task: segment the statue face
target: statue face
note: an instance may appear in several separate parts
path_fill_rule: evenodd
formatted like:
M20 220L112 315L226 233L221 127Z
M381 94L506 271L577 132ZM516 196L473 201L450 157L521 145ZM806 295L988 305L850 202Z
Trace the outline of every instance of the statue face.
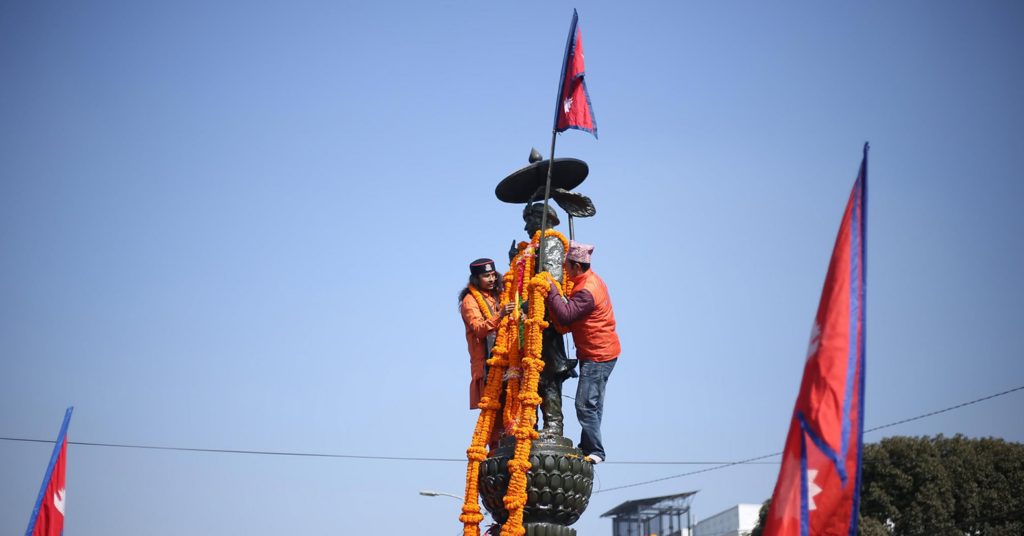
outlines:
M528 234L529 238L532 238L541 228L543 212L541 211L532 210L523 214L523 218L526 223L524 229ZM548 222L548 227L551 228L551 221Z

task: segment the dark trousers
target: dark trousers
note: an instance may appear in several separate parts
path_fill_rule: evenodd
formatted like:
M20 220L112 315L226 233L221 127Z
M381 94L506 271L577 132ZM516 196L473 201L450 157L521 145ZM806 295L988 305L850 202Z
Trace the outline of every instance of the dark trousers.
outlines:
M578 420L582 428L582 436L578 447L587 455L595 454L606 460L606 455L603 445L600 431L606 387L610 375L618 358L603 362L595 362L581 359L579 363L580 369L578 385L575 403Z

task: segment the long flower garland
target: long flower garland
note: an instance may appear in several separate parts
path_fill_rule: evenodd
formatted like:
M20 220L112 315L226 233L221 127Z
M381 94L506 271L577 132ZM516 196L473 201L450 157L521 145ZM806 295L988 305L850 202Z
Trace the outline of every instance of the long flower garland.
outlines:
M563 269L563 279L566 281L564 287L547 272L542 273L547 276L547 281L549 285L552 284L558 289L559 294L567 298L571 297L571 292L574 287L574 283L567 278L565 270L566 266L564 264ZM560 334L564 335L570 332L570 328L567 326L563 326L553 315L551 318L551 324L556 330Z
M480 536L479 523L483 520L478 499L479 492L478 485L479 465L487 456L486 445L493 429L495 418L501 408L500 397L503 376L508 363L507 357L508 329L509 317L505 317L499 325L499 333L492 351L492 358L487 361L490 367L485 386L485 390L479 404L481 411L475 428L471 445L467 450L468 461L466 483L466 488L462 513L459 518L464 524L464 536Z
M480 292L476 287L476 286L471 283L468 286L470 292L475 299L486 321L488 320L493 316L483 296Z
M507 463L511 477L504 501L510 516L503 526L502 533L508 536L524 536L523 512L526 502L526 475L531 466L528 460L532 441L540 436L535 429L538 407L542 400L538 393L539 376L544 364L542 359L543 331L549 324L544 319L546 309L544 300L550 290L550 282L554 282L562 296L570 294L572 282L560 286L546 271L535 275L537 251L540 235L538 230L530 244L521 241L509 271L503 275L505 286L499 303L517 302L515 313L502 319L491 358L487 362L490 367L480 405L481 411L467 455L468 460L465 498L460 519L464 523L463 536L480 536L479 522L483 519L478 501L479 464L487 457L486 445L501 409L500 397L503 381L507 378L504 415L507 431L517 438L513 459ZM568 241L559 231L547 230L544 236L558 238L568 253ZM527 304L527 317L520 326L520 310L523 303ZM482 302L482 296L471 286L475 298ZM561 333L563 328L555 323Z
M532 464L528 461L533 439L537 439L539 435L535 429L536 419L536 407L543 401L537 393L540 373L544 366L541 354L543 338L542 333L549 323L544 321L545 308L544 299L549 291L548 279L542 275L531 279L529 285L529 316L527 320L526 352L522 360L525 371L525 383L519 396L521 406L520 414L515 431L516 443L514 457L508 463L510 479L504 502L506 508L509 512L509 518L503 526L502 533L511 536L522 536L526 533L523 524L523 515L527 497L526 489L527 481L526 475Z
M519 394L521 384L523 377L519 341L518 322L513 320L509 325L508 366L505 376L507 381L505 406L503 415L506 434L511 434L518 420L520 407Z
M563 279L565 282L564 287L548 273L548 280L555 284L562 296L569 297L574 284L567 277L569 242L563 234L552 229L548 229L545 233L545 237L555 237L561 241L564 249L565 256L562 267ZM562 326L556 319L552 318L553 324L556 330L561 334L567 334L571 330L566 326ZM539 247L540 231L538 231L533 238L529 247L535 250Z

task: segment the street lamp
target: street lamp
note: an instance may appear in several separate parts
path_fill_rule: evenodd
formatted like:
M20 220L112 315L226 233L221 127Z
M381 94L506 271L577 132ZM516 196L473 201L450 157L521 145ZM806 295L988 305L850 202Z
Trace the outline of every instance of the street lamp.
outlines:
M455 498L461 502L464 498L457 495L449 493L435 491L423 490L418 493L423 496L433 497L440 496L445 496ZM490 516L490 512L484 511L485 518Z
M463 500L463 498L459 496L450 493L434 491L429 491L425 490L419 492L420 495L433 497L438 496L445 496L452 497L458 500Z

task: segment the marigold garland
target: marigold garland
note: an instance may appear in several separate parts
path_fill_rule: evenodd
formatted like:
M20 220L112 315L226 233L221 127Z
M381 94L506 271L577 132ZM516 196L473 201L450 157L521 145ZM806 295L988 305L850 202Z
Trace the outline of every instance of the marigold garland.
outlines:
M504 502L510 515L501 532L510 536L522 536L526 533L523 524L523 513L527 498L526 493L526 475L531 466L528 460L531 448L531 441L539 436L535 429L536 419L536 408L541 402L541 397L537 394L540 373L544 366L541 356L543 340L542 332L549 324L544 321L545 309L544 298L548 294L550 286L548 282L550 276L545 272L531 279L529 285L529 314L526 321L527 331L525 354L522 360L525 373L525 382L519 395L521 407L514 434L517 440L513 459L508 462L510 479Z
M508 335L508 368L505 406L504 411L504 423L506 434L512 431L518 419L520 405L518 398L520 386L523 378L521 366L521 358L519 345L518 322L509 322Z
M504 501L510 516L502 528L502 536L524 536L523 512L526 502L526 475L531 466L528 460L532 441L540 436L536 431L537 407L542 401L538 393L539 374L544 367L542 357L543 331L549 324L544 318L546 313L545 298L550 291L550 283L554 282L560 294L567 296L573 287L571 281L560 286L547 271L535 275L537 251L540 234L539 230L531 243L520 242L509 269L503 277L505 287L500 298L500 305L516 301L515 314L502 319L491 358L487 362L490 367L480 405L481 411L467 455L468 461L465 499L460 519L464 524L463 536L480 536L479 522L483 519L477 498L479 493L478 483L479 463L487 457L486 445L498 416L503 414L507 432L516 437L514 456L507 464L511 477ZM568 241L559 231L547 230L544 236L558 238L568 253ZM523 303L527 304L527 317L522 323L524 345L520 348L520 313ZM506 391L505 408L501 408L500 396L503 386ZM477 292L474 296L480 302L483 298ZM560 332L565 329L555 323Z
M567 298L570 297L574 283L566 278L565 286L566 290L563 293L563 286L548 273L543 271L543 275L546 275L548 284L553 284L561 295ZM564 335L570 332L570 328L567 326L563 326L553 315L551 318L551 324L560 334Z
M470 292L475 299L485 319L485 320L489 320L493 315L490 310L483 296L479 290L471 282L468 286Z
M561 233L553 229L548 229L545 233L545 237L556 237L563 243L564 251L568 254L569 248L569 240ZM537 231L532 238L530 246L536 248L539 244L539 239L540 231Z
M503 376L508 364L507 355L508 331L509 317L505 317L499 325L499 333L492 351L492 358L486 361L490 367L485 385L485 389L479 404L481 411L475 428L471 445L467 450L467 475L465 496L460 519L464 524L464 536L480 536L479 524L483 519L478 500L478 479L479 465L487 456L486 444L492 432L496 416L501 408L500 397Z

